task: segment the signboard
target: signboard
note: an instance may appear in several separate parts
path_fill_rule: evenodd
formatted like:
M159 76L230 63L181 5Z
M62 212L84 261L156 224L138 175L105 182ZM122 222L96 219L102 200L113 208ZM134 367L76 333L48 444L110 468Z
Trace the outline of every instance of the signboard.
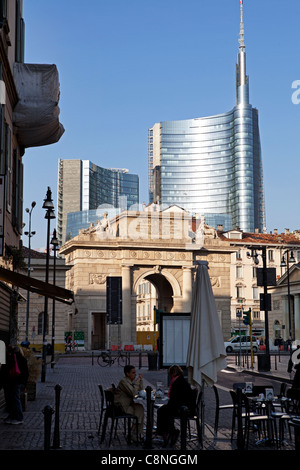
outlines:
M267 273L267 286L276 286L276 268L268 268L266 269ZM263 279L263 268L258 268L256 269L257 277L257 286L264 286Z
M160 363L162 367L168 367L174 364L186 367L187 353L189 340L190 318L190 314L168 314L162 313L160 320Z
M85 350L84 333L85 332L79 331L73 331L75 332L70 331L64 333L65 339L66 342L67 340L68 339L66 338L71 337L74 344L74 349L81 350Z
M122 324L122 277L106 277L106 284L107 285L106 292L106 302L107 320L107 324L112 325L118 325Z
M272 310L271 305L271 294L266 294L267 298L267 304L265 307L265 296L262 292L262 294L260 294L260 311L266 311L264 310L270 311Z

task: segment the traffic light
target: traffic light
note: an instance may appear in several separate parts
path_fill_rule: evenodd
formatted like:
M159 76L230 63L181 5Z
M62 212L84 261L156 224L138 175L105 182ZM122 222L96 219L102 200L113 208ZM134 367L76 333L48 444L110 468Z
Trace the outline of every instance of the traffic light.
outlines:
M249 311L244 311L243 314L243 323L246 325L250 325L251 321L251 309L247 310Z
M160 323L160 315L162 312L162 311L158 309L154 306L154 324Z

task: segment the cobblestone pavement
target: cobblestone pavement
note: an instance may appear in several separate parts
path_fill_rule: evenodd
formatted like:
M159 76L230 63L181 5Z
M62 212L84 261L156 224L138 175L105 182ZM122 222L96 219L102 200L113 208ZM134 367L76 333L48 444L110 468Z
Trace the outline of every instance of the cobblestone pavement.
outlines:
M55 427L55 413L53 413L51 433L50 437L51 447L50 453L69 451L108 451L107 439L102 444L97 432L99 423L100 405L100 399L98 384L102 384L104 388L110 387L112 383L117 384L123 374L123 368L115 364L110 367L100 367L92 357L79 357L75 354L61 356L52 370L48 365L45 382L37 384L37 398L33 401L28 401L26 410L24 414L24 423L20 425L9 425L4 423L5 410L0 410L0 450L21 451L32 451L45 450L44 413L45 407L50 405L54 412L56 404L56 396L55 387L60 384L59 426ZM192 427L192 439L187 440L186 451L193 454L207 450L238 450L236 437L231 441L231 410L225 411L220 414L219 432L216 438L213 433L213 427L215 412L215 401L211 387L205 387L204 398L205 405L204 412L204 441L202 450L196 437L196 431ZM128 445L120 428L118 438L114 438L109 451L127 452L129 450L139 453L158 452L162 450L160 441L153 436L151 448L146 449L144 445ZM137 370L144 375L144 386L150 385L154 390L158 381L163 382L166 389L168 385L167 370L150 371L145 363L139 371L139 363L136 357L131 362L136 361ZM222 387L219 390L221 404L230 402L230 393ZM249 450L270 450L275 451L276 447L262 445L258 447L252 439ZM285 446L280 447L279 452L294 450L293 440L287 439ZM57 445L57 435L60 448L52 449L55 429ZM178 441L175 448L168 450L182 452ZM279 375L285 375L284 366L281 371L275 371Z

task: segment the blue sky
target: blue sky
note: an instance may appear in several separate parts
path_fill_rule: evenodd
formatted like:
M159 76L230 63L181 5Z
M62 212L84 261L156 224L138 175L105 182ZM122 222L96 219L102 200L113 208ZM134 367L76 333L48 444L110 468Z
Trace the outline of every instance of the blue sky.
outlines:
M147 130L156 122L209 116L229 111L235 106L235 66L238 50L239 26L239 0L118 0L50 0L24 0L23 15L25 22L25 63L57 64L60 82L60 120L66 130L58 143L42 147L27 149L24 156L24 209L34 200L37 204L32 213L32 230L37 231L31 242L32 248L38 249L46 246L46 223L42 206L49 185L52 190L54 203L57 208L57 188L58 158L88 159L100 166L126 168L140 176L140 201L148 203ZM300 102L300 37L299 30L300 0L244 0L245 39L250 90L250 102L259 112L265 191L267 230L300 229L299 203L300 105L292 102L292 95ZM28 226L28 216L24 210L24 223ZM292 88L292 83L299 81L297 90ZM24 245L28 245L28 237L24 236Z

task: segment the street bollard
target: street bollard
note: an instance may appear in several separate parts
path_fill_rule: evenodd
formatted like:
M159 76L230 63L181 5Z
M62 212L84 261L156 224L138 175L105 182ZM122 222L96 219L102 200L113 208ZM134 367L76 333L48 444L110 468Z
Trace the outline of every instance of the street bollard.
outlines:
M237 435L237 446L239 450L243 450L244 448L244 436L243 431L242 412L242 392L241 388L237 388L237 422L238 426Z
M51 429L52 415L54 411L49 404L43 409L44 419L44 450L49 450L50 448L50 441Z
M181 450L186 450L187 434L187 427L188 413L188 409L186 406L182 406L180 409L180 425L181 445Z
M58 383L55 387L56 398L55 403L55 420L54 433L53 444L52 449L56 449L60 448L60 437L59 422L59 418L60 398L60 393L62 389L62 388Z
M145 390L146 390L147 415L146 431L145 448L148 449L152 449L152 438L153 418L153 401L151 396L152 388L148 385Z

